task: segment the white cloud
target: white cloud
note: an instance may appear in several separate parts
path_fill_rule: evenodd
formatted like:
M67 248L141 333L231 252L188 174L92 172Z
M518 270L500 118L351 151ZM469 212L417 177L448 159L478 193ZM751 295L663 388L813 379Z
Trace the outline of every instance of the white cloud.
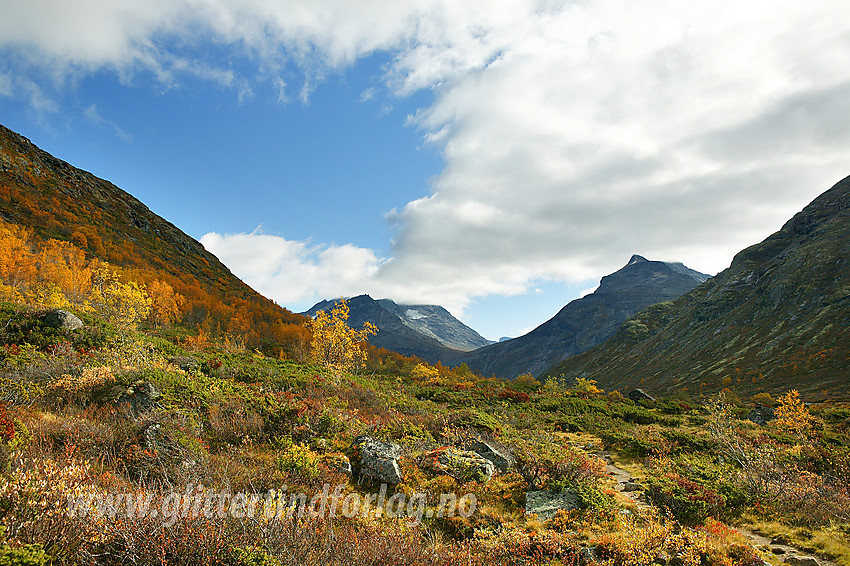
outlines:
M635 252L653 259L678 260L707 273L723 269L736 251L776 230L790 215L845 174L850 137L850 4L840 0L731 1L519 0L371 0L351 3L338 0L86 0L82 2L0 0L0 47L25 47L32 66L48 66L62 72L108 68L153 70L167 83L186 71L235 88L250 99L251 86L213 61L189 63L164 45L213 41L253 55L272 70L299 68L304 101L330 69L341 68L380 49L390 54L384 87L403 97L419 89L434 89L434 102L409 119L427 142L440 149L446 165L428 194L387 216L397 231L389 260L357 246L322 246L261 234L206 235L203 242L252 285L283 303L362 292L463 307L475 295L523 293L535 279L581 281L616 270ZM282 75L273 73L282 103L287 100ZM365 101L375 92L371 87L360 94Z
M258 229L249 234L222 235L212 232L202 236L201 242L207 250L222 258L226 258L228 266L244 280L265 294L284 304L300 310L305 310L319 297L351 296L368 292L368 285L380 265L380 261L371 250L349 245L336 246L312 245L308 242L291 241L279 236L264 234Z

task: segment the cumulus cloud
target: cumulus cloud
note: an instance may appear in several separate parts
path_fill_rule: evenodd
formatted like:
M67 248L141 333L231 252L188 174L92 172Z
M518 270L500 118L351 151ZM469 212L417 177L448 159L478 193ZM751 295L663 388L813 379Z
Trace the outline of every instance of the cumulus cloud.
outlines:
M88 0L82 2L0 0L0 46L28 48L30 64L78 69L152 69L166 82L189 65L171 43L215 41L241 50L275 70L297 68L302 75L301 99L306 99L329 68L343 68L370 53L385 51L389 61L382 86L402 97L422 89L433 89L434 102L407 119L442 155L445 165L428 194L387 215L394 232L391 258L354 246L311 245L261 233L205 236L203 243L253 286L283 303L366 292L402 300L437 302L460 309L477 295L525 293L537 280L583 282L619 268L633 252L655 259L682 261L700 271L715 272L726 266L735 252L776 230L786 218L845 174L850 125L850 4L839 0L734 1L512 0L370 0L356 3L333 0L148 0ZM249 94L251 87L214 62L195 61L191 67ZM281 102L287 101L283 78L274 76ZM365 101L375 90L360 93Z
M288 240L280 236L265 234L258 229L249 234L219 234L212 231L201 238L201 242L207 250L221 258L226 258L229 268L257 289L287 305L299 305L306 310L307 302L314 302L316 297L351 296L368 292L370 283L380 264L380 260L371 250L350 245L313 245L308 242Z

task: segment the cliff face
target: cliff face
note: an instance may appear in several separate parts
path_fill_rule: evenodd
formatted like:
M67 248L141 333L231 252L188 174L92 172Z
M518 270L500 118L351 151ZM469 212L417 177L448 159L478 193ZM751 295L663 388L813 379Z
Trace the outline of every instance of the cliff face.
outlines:
M596 379L605 389L640 387L662 394L684 389L694 393L715 391L730 385L743 392L765 390L778 393L793 387L807 393L810 398L826 398L850 394L850 254L850 176L814 200L773 235L736 255L730 267L689 293L672 302L655 306L626 321L610 341L550 369L547 374Z
M551 319L526 335L483 348L457 358L456 363L464 362L473 370L484 375L512 378L524 373L538 375L561 360L585 351L612 336L623 321L649 305L679 297L710 277L679 264L651 261L635 254L625 266L616 272L602 278L599 288L591 294L569 303Z

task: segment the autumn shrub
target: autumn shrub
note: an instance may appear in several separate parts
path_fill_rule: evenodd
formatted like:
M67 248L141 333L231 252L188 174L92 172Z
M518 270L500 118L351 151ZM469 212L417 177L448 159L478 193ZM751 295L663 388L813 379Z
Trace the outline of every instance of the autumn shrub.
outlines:
M493 563L511 566L528 566L538 564L551 564L578 565L581 548L579 541L566 534L556 531L526 531L513 526L507 526L496 530L485 530L478 533L476 543L482 553Z
M768 434L747 435L737 422L732 411L720 400L709 405L710 415L709 430L720 454L738 466L737 480L741 487L764 512L775 515L790 523L811 526L825 525L833 521L850 519L850 495L845 481L828 473L819 473L816 462L805 459L806 454L811 453L812 441L810 436L811 416L794 391L789 393L780 400L786 408L782 422L774 426L789 434L803 445L791 444Z
M32 439L32 452L43 456L56 456L71 448L82 456L112 466L117 465L133 431L133 424L112 408L95 406L91 406L83 410L72 408L59 412L43 411L32 411L26 415L25 421Z
M250 443L252 439L258 439L264 429L264 422L262 418L256 411L250 410L240 404L228 403L221 404L212 404L208 410L208 417L209 429L216 440L228 444Z
M91 401L92 393L115 383L115 376L111 367L107 366L96 366L94 367L83 367L73 373L66 373L61 375L46 386L48 403L71 404L84 407Z
M310 352L311 361L338 372L360 369L366 359L366 352L361 345L369 336L377 333L377 328L374 324L366 322L361 330L357 330L348 326L349 308L345 300L340 300L333 307L330 314L324 311L319 311L309 323L309 327L312 333Z
M25 457L18 455L14 460L11 473L0 479L0 500L4 501L0 509L0 525L4 528L7 537L22 545L39 545L55 562L63 562L75 556L87 539L96 536L99 526L67 516L66 511L69 497L81 496L90 491L93 485L93 473L88 463L67 455L59 460L36 457Z
M632 514L622 514L618 516L618 524L610 533L604 534L595 540L597 557L607 564L618 566L649 566L653 564L679 564L683 566L721 565L728 566L755 566L761 562L753 548L734 545L725 540L718 540L705 530L683 528L670 518L662 515L652 508L643 508Z
M319 474L319 467L318 469L319 456L308 448L293 443L289 448L279 454L276 460L277 465L280 470L290 475L294 481L302 483L311 483L316 480Z
M550 489L558 491L581 483L592 482L603 475L605 471L605 465L600 459L575 452L549 436L539 431L516 431L500 438L510 449L514 457L516 470L526 482L529 490ZM588 495L592 488L588 488Z
M16 432L14 419L6 405L6 404L0 401L0 443L7 444L13 440Z

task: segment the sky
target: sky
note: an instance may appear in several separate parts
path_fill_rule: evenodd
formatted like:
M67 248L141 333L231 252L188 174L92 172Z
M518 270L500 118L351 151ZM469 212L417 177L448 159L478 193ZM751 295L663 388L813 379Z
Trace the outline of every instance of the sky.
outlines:
M401 303L441 304L489 339L518 335L538 325L638 254L714 274L728 266L735 253L772 233L811 200L850 173L850 8L846 0L640 0L90 0L0 0L0 122L58 157L117 184L202 243L251 286L291 310L304 311L320 299L365 293Z

